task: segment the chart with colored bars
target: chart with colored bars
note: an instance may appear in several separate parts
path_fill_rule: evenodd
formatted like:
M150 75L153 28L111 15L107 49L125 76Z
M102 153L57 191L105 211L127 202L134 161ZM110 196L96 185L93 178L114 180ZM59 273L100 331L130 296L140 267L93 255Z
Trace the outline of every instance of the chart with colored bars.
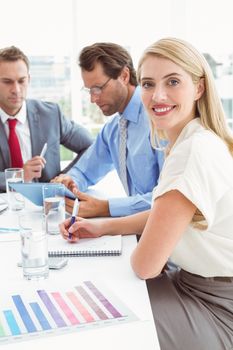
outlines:
M11 342L33 339L37 336L39 337L43 336L56 335L67 332L88 330L98 327L104 327L138 320L137 316L112 293L103 286L99 287L97 282L89 281L84 281L73 287L65 289L61 288L57 291L44 289L25 290L25 287L21 292L0 295L0 344Z

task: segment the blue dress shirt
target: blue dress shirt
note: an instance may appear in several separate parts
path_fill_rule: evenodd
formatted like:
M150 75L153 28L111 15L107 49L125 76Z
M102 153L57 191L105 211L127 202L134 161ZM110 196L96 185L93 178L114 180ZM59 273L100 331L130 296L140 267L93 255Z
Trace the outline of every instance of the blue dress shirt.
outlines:
M141 101L140 89L138 86L123 113L123 117L128 120L127 137L127 176L129 192L130 197L122 198L109 198L109 208L111 216L125 216L137 213L137 212L149 209L151 207L152 191L157 184L158 179L163 162L164 155L162 151L155 150L151 147L150 140L150 136L149 121ZM119 149L119 137L118 122L121 114L116 113L103 127L97 137L95 142L91 145L77 163L72 167L68 173L73 179L81 191L85 191L87 187L95 184L103 178L107 173L115 168L119 175L119 163L118 159Z

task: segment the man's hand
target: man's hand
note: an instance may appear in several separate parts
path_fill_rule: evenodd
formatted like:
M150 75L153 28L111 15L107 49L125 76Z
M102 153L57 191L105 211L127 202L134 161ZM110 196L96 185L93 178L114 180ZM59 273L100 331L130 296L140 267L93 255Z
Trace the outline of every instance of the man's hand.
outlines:
M24 178L25 182L29 182L36 178L40 178L42 173L42 169L43 169L46 163L46 161L43 157L39 156L36 156L26 162L23 167L24 171Z
M64 184L72 193L75 189L76 192L78 189L76 183L74 181L71 176L65 175L66 174L62 174L58 176L57 176L53 179L50 181L54 183L59 183Z
M100 200L78 190L77 186L71 176L65 174L61 174L53 179L51 182L64 184L79 200L80 202L78 215L84 218L97 217L105 217L110 216L109 208L109 204L107 200ZM66 197L66 211L71 214L73 208L74 200Z
M85 218L96 217L108 217L110 216L109 205L108 201L104 200L98 199L80 191L76 190L74 193L78 198L80 202L78 214L78 216ZM66 211L70 213L72 213L73 206L74 202L75 201L69 198L66 198Z

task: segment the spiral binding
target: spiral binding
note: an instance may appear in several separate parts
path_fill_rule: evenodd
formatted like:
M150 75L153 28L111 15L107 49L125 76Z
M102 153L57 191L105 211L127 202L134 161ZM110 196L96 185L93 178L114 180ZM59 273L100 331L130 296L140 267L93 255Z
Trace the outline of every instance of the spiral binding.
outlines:
M116 251L106 250L101 250L97 251L68 251L70 252L64 251L59 251L49 252L48 255L50 257L88 257L107 256L117 256L121 255L121 251L117 250Z

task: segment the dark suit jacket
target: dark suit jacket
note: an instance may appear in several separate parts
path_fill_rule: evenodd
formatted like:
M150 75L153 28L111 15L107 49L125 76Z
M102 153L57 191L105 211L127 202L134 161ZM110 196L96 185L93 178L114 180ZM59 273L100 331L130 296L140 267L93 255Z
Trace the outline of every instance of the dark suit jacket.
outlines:
M47 142L48 146L45 156L46 162L45 168L43 169L42 176L39 180L41 182L48 182L61 171L60 166L60 144L80 155L89 147L92 142L92 138L87 130L81 126L65 118L62 113L58 105L54 103L35 100L26 100L27 111L27 115L31 137L32 157L40 154L41 151L45 142ZM5 180L4 169L11 167L9 147L8 146L8 142L4 127L0 118L0 191L5 191Z

